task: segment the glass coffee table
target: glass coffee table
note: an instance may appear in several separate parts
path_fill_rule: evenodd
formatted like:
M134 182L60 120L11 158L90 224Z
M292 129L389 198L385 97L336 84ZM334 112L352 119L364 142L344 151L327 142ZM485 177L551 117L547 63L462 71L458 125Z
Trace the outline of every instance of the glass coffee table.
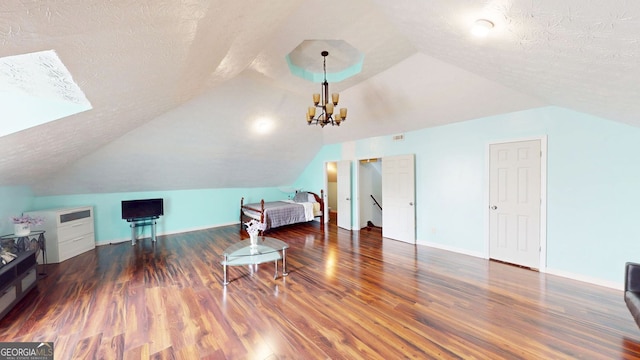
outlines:
M278 278L278 260L282 258L282 276L287 276L286 265L286 250L290 246L281 240L270 237L259 236L256 246L251 246L251 239L246 239L232 245L224 250L224 259L221 263L223 266L223 285L229 284L227 270L228 266L256 265L274 260L275 268L274 280Z

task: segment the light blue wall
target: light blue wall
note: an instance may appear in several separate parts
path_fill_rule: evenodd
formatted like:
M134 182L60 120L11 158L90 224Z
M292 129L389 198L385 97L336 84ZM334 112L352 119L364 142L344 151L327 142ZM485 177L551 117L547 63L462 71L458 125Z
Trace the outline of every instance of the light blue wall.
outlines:
M127 222L121 219L121 201L135 199L164 198L164 215L158 221L157 230L158 234L165 234L189 231L230 224L239 222L239 214L240 198L245 197L245 203L259 202L263 197L266 201L286 198L286 194L275 188L253 188L251 189L214 189L124 193L73 195L41 197L36 197L33 203L32 210L37 210L68 207L87 206L94 206L96 243L101 244L113 242L119 242L130 238L130 229Z
M530 137L548 136L547 193L547 266L549 271L589 280L622 284L624 261L640 261L640 166L637 161L640 150L640 129L554 106L491 117L405 133L405 141L392 141L391 136L369 138L346 144L325 145L292 186L315 192L324 187L324 162L346 159L355 147L355 159L369 158L412 153L416 158L416 194L417 236L419 243L434 244L468 253L482 254L486 247L486 157L488 143ZM177 191L33 197L28 187L0 187L0 231L11 234L13 230L8 218L27 210L90 205L95 207L97 242L102 243L126 240L130 236L128 224L120 218L120 202L127 199L161 197L165 199L165 215L159 223L158 233L175 233L238 222L239 200L243 196L250 202L281 199L287 196L275 188L182 190Z
M301 175L297 180L294 185L295 188L300 188L303 190L317 192L324 188L325 180L325 162L340 160L342 155L342 148L341 144L324 145L314 158L307 166Z
M546 107L537 109L490 117L405 133L405 141L392 141L391 136L364 139L356 142L355 160L359 159L413 153L416 159L416 192L417 238L419 243L434 244L468 253L481 255L486 251L487 187L486 171L487 161L487 147L490 142L545 136L548 142L547 193L547 271L606 284L622 284L624 261L640 261L640 129L604 119L556 107ZM298 180L298 187L317 188L323 186L323 162L345 160L339 148L343 144L332 144L323 148Z
M33 196L29 187L23 186L12 186L10 187L0 187L0 235L11 234L14 232L14 227L9 218L13 216L19 216L25 211L30 210L33 200Z

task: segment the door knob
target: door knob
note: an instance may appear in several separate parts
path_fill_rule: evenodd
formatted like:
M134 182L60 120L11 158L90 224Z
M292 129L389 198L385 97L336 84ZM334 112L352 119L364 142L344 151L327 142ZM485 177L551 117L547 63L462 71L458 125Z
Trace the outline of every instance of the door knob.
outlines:
M347 197L346 200L349 201L351 199Z
M413 202L409 202L409 205L412 206L413 206Z
M490 209L495 210L497 209L497 206L494 205L490 207Z

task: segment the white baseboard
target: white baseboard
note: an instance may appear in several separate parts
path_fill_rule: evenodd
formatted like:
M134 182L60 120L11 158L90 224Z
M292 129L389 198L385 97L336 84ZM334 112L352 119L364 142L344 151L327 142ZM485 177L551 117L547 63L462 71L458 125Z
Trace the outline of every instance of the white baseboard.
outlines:
M582 275L571 273L565 271L554 269L547 268L545 273L575 280L591 284L610 288L618 290L624 290L624 284L590 277Z
M624 284L595 278L554 269L547 268L539 272L544 273L587 283L594 285L601 286L618 290L624 290ZM436 243L426 242L422 242L417 245L423 245L443 250L471 256L486 259L488 259L483 252L474 252L463 249L457 248Z
M219 224L207 226L203 226L197 227L187 228L175 231L161 232L157 232L156 236L170 235L188 232L195 231L203 230L220 227L232 225L239 225L239 221L235 221L237 222L232 222L223 224ZM96 241L96 246L109 245L113 244L117 244L125 242L131 242L131 237L125 238L119 238L108 240Z
M457 253L485 259L487 258L482 252L478 252L470 251L466 249L456 248L458 247L453 247L437 243L427 242L417 242L418 245L422 245L439 249L453 252Z

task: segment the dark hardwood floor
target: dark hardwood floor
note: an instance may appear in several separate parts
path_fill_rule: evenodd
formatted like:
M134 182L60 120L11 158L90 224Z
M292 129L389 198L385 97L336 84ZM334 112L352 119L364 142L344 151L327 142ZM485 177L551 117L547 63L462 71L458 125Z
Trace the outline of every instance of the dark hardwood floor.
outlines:
M154 246L148 238L133 246L128 242L100 247L60 264L46 266L47 277L40 280L36 288L0 322L0 341L54 341L56 359L392 359L403 358L428 359L628 359L640 357L640 334L623 302L622 292L446 251L381 239L379 231L350 232L329 225L323 234L317 224L302 224L272 231L270 235L281 239L291 245L287 255L289 276L273 280L273 263L262 264L254 274L248 267L230 267L230 285L222 286L221 254L226 247L244 237L237 225L160 237Z

